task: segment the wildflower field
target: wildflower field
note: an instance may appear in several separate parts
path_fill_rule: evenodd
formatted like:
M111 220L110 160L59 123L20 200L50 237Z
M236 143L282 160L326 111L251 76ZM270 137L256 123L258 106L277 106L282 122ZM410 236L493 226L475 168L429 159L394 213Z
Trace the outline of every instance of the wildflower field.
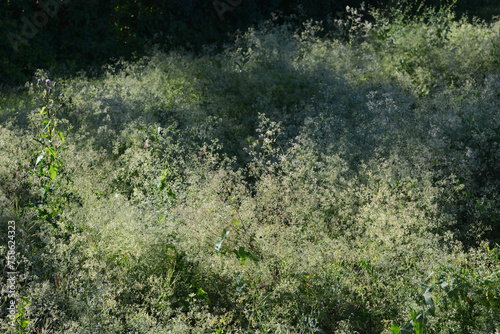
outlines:
M23 89L4 91L0 97L0 260L2 264L1 333L428 333L500 333L500 20L484 21L455 17L451 7L418 9L416 14L396 6L390 11L369 8L370 20L365 20L362 9L348 9L345 19L329 19L330 31L322 31L324 23L308 20L297 24L298 17L276 18L241 32L222 49L207 47L200 53L179 50L164 52L153 46L145 57L132 61L115 61L98 76L53 77L46 69L37 71Z

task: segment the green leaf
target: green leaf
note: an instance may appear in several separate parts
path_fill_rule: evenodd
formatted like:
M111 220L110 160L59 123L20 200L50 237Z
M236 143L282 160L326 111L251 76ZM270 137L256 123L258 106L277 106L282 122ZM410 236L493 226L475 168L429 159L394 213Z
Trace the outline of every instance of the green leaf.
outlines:
M158 179L157 186L160 191L161 191L166 187L166 183L164 179L162 177L159 181Z
M167 185L167 181L169 177L169 172L168 170L164 170L161 176L159 181L158 181L157 185L160 191L161 191L166 188Z
M31 304L31 303L27 297L25 296L22 297L22 298L25 303L26 303L25 306L30 306Z
M227 237L230 232L225 227L222 233L221 238L216 244L215 246L215 250L218 254L219 253L223 242Z
M56 178L57 174L56 170L53 165L50 165L50 166L48 171L51 179L54 180Z
M58 133L61 139L63 144L64 144L65 140L64 136L60 130L57 130Z
M210 300L207 294L202 288L198 288L197 292L197 296L198 298L202 298L206 300L210 303Z
M42 108L40 112L40 114L45 114L46 112L46 106L42 107Z
M167 195L168 197L174 199L175 201L176 197L171 188L169 187L167 191Z
M496 276L500 276L500 269L492 273L488 276L487 276L485 280L488 281L492 281L495 277Z
M44 131L48 128L52 121L47 119L44 119L43 122L44 126L43 131Z
M393 324L390 329L393 334L401 334L401 329L397 326Z
M246 261L247 258L249 258L256 262L257 262L260 260L257 258L251 253L247 251L246 251L244 247L240 246L238 250L234 249L233 251L236 255L236 256L240 261L241 265L244 265Z
M429 306L429 313L432 315L434 315L435 310L435 306L432 297L431 292L429 289L423 294L424 300L426 305Z
M48 151L49 155L54 159L56 159L56 152L54 148L53 147L49 147L47 151Z
M421 334L423 329L423 318L422 320L423 313L421 312L417 313L416 311L412 310L411 309L411 314L413 321L414 326L415 334Z
M412 327L411 323L407 323L407 324L401 328L401 334L413 334L413 325Z
M41 155L38 156L36 161L35 166L37 166L39 162L43 160L44 157L42 153Z
M412 321L408 321L406 324L401 327L401 334L413 334L414 332L413 324ZM414 311L411 311L413 318Z
M29 321L27 320L18 320L18 322L20 326L20 327L24 329L27 325L28 327Z

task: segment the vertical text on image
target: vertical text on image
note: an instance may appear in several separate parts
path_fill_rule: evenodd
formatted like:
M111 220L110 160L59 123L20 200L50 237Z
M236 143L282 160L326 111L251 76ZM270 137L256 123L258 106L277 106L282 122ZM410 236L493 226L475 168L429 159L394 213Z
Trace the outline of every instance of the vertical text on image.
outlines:
M16 236L15 231L15 221L8 221L8 248L6 260L7 275L8 275L7 282L7 294L11 297L8 308L7 316L10 320L9 325L14 326L15 325L14 321L17 308L16 305L15 292L16 294L16 274L15 270L16 254L16 247L15 240Z

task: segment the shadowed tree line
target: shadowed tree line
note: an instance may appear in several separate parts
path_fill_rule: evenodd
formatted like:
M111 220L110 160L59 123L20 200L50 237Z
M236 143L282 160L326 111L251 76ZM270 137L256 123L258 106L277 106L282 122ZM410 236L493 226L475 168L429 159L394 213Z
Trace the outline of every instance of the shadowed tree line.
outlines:
M3 0L0 7L0 76L2 86L16 86L29 80L36 69L43 68L59 73L70 74L84 70L89 74L95 74L102 65L115 58L129 58L143 55L148 45L159 44L166 50L180 47L195 51L201 50L205 45L212 44L223 45L237 30L243 30L271 17L272 13L279 13L283 16L296 15L298 23L310 19L325 21L344 15L346 6L360 7L362 0L274 0L270 1L224 0L179 0L171 1L149 0L118 0L108 1L90 0L86 1L78 0ZM456 5L457 14L468 13L486 19L499 12L499 7L495 0L459 0ZM399 1L365 0L365 5L393 7ZM426 0L427 4L437 6L442 2L437 0ZM334 28L325 24L326 30Z

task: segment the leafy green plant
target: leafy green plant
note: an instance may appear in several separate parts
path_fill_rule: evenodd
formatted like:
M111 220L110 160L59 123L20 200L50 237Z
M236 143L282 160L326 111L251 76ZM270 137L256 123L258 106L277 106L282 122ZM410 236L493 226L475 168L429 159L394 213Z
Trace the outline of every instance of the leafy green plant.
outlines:
M424 10L416 17L401 7L366 22L358 9L350 13L352 39L321 35L321 24L309 20L296 32L290 22L301 18L275 19L243 33L220 53L215 47L200 53L151 51L150 55L134 62L120 61L103 69L103 76L68 78L64 84L66 109L59 110L56 96L43 95L48 83L40 91L45 109L34 111L40 100L21 92L0 102L0 214L9 220L43 189L44 196L21 214L18 228L20 289L31 300L27 332L80 333L174 333L251 332L330 333L380 333L391 329L395 333L494 333L500 331L498 229L499 111L500 74L494 44L498 45L500 22L490 24L453 19L450 11ZM6 253L6 233L0 233L0 255ZM31 186L18 182L32 168ZM65 239L48 232L53 226L65 231ZM34 127L37 141L25 139L29 126ZM69 137L65 131L68 122L74 126ZM62 226L69 222L78 228L64 230ZM0 318L1 332L9 331ZM133 9L121 7L121 14Z
M419 296L420 300L421 308L417 310L411 310L411 320L401 327L401 328L393 324L390 329L395 334L412 334L410 333L422 334L437 331L428 329L429 316L444 320L441 317L453 318L459 321L461 330L465 332L481 328L482 324L486 319L478 316L476 309L478 304L495 312L499 309L499 305L495 290L500 286L500 270L496 270L486 277L480 277L474 274L471 270L462 269L457 271L452 272L449 278L446 278L446 272L443 272L438 280L430 284L426 284L434 274L429 275L422 286L422 292ZM439 302L439 306L446 313L443 315L437 315L435 302L436 298ZM445 294L440 297L433 296L433 291L438 288ZM477 285L473 283L478 280L482 281ZM439 324L434 326L439 328Z
M434 275L431 273L426 279L422 287L422 293L423 294L419 295L421 308L418 310L410 310L412 320L400 328L394 324L390 327L393 334L409 334L413 333L418 334L426 334L426 329L427 315L435 315L435 307L434 302L432 296L432 290L436 287L438 283L426 284L430 279Z
M481 327L487 321L485 317L480 315L477 309L477 304L487 309L497 313L500 309L500 304L497 296L500 285L500 268L485 277L480 276L472 270L463 268L452 273L448 279L442 279L439 284L446 294L446 299L441 302L446 304L442 307L449 312L455 313L451 316L458 318L464 331L470 331Z
M40 86L41 79L38 79L37 85L44 101L44 105L40 111L42 117L41 122L37 125L32 119L32 123L36 131L34 140L40 144L41 148L41 152L36 159L35 166L38 170L39 176L48 176L53 181L56 177L58 172L62 167L61 151L64 149L64 143L65 139L63 133L59 130L57 114L62 104L58 100L56 95L56 82L51 83L49 79L45 79L45 87ZM60 137L61 143L58 143L56 136Z
M56 188L61 187L62 181L61 173L64 167L64 162L62 156L63 151L66 149L65 142L65 137L59 126L59 122L58 113L62 105L61 98L56 92L56 83L46 79L44 84L40 85L41 79L38 79L37 86L44 104L39 113L36 120L32 118L31 122L35 130L35 138L32 139L39 144L40 153L38 155L35 162L35 167L31 174L36 175L40 178L40 200L35 203L40 218L49 223L54 227L57 227L57 220L64 209L64 205L62 200L53 196ZM70 181L68 176L66 181Z
M17 303L18 311L15 315L14 322L16 325L16 334L27 333L28 333L28 331L27 326L28 326L30 321L29 321L27 313L28 313L28 308L30 307L31 303L28 299L27 297L23 297L19 299L18 305Z

